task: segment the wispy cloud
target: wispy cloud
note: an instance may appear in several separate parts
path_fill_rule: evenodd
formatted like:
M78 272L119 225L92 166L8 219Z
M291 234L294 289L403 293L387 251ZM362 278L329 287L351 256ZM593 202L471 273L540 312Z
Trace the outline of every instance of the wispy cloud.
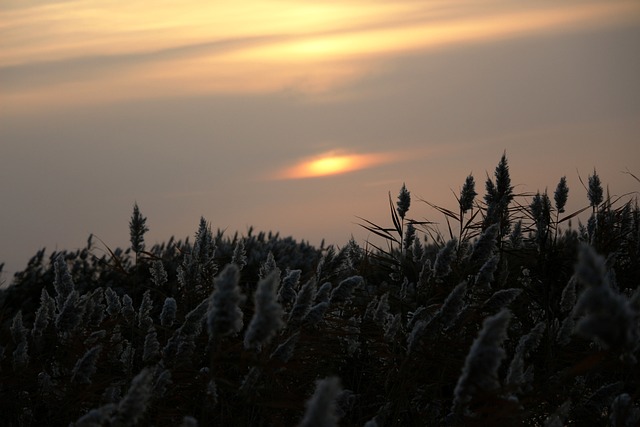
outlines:
M23 90L28 87L35 88L44 86L57 85L82 80L101 78L107 78L112 75L127 72L140 66L171 62L179 63L190 59L219 55L225 52L241 49L247 46L253 46L285 40L291 36L256 36L251 37L211 41L177 46L154 50L106 54L94 54L42 61L38 60L24 63L0 67L0 73L5 91L13 92Z
M371 72L383 61L395 55L411 54L463 43L472 43L552 31L564 31L640 19L640 2L629 0L522 4L497 0L477 4L469 1L397 2L390 4L374 4L352 1L311 4L283 0L236 2L224 4L194 0L159 3L150 8L146 2L114 3L107 0L79 0L66 2L35 2L36 6L22 8L16 1L0 13L1 50L0 83L7 102L16 110L137 98L218 93L260 93L290 90L312 95L336 89Z

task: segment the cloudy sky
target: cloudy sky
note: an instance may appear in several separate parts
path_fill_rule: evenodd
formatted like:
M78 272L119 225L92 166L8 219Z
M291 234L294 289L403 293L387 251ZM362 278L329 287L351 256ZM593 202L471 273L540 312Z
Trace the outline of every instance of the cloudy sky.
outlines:
M342 246L352 234L362 244L369 236L357 224L359 216L383 224L389 223L387 193L396 194L404 181L414 197L413 218L443 220L417 197L448 207L455 207L454 195L470 172L477 178L479 192L505 149L517 192L553 191L560 177L566 174L570 189L570 208L578 209L588 202L577 176L587 177L596 168L613 195L640 190L640 185L622 171L640 172L640 1L397 0L392 2L355 0L326 1L276 0L221 2L194 0L125 1L117 0L0 0L0 262L5 262L5 280L43 246L49 250L82 248L91 232L113 247L127 245L129 216L136 200L149 222L148 244L193 234L202 215L216 228L245 233L249 226L316 243L323 239Z

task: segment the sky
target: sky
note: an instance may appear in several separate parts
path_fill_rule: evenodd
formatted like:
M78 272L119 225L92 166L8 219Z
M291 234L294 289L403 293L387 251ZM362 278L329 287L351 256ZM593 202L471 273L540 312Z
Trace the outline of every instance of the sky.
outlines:
M566 176L570 190L568 208L576 210L588 204L581 182L595 169L613 196L640 191L640 184L624 171L640 174L640 1L585 1L427 0L366 1L360 0L323 1L281 0L218 2L195 0L122 1L116 0L0 0L0 261L5 263L3 281L8 281L39 250L81 249L92 233L111 248L128 245L128 222L135 202L148 220L147 245L194 235L201 215L216 229L245 234L249 227L319 244L321 240L341 246L353 236L360 244L376 239L359 226L358 216L382 225L390 224L388 193L395 197L404 182L414 198L408 217L440 222L444 219L420 199L455 209L455 196L468 174L473 173L482 196L486 179L506 150L516 193L553 192L560 177Z

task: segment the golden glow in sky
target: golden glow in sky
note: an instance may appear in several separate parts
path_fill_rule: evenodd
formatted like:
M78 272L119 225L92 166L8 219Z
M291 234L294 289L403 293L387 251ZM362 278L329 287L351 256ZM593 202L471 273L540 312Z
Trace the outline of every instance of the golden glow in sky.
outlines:
M351 1L310 3L302 1L278 0L223 2L193 0L156 2L152 5L143 1L117 2L110 0L73 0L58 2L34 2L18 0L5 0L0 15L0 79L4 101L15 112L136 99L213 94L243 94L294 92L311 97L332 92L337 95L345 85L377 71L394 56L420 53L430 49L524 35L577 29L640 20L640 2L633 0L544 2L475 1L401 1L390 3Z
M391 153L365 154L349 154L337 152L330 152L321 155L301 160L293 166L285 169L276 174L273 178L278 179L291 179L314 178L347 173L371 167L396 160L399 155Z

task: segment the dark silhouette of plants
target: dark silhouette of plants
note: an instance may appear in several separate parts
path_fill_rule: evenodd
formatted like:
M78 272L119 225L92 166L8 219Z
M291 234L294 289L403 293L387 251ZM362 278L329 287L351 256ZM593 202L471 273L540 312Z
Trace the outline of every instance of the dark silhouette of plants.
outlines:
M403 185L395 202L389 193L390 226L383 227L361 218L364 227L384 243L368 242L363 249L352 239L343 247L315 247L275 233L255 232L226 236L201 217L193 240L170 240L151 247L145 247L146 220L135 205L130 224L131 247L112 249L94 236L78 251L37 252L0 294L0 405L4 424L12 426L41 425L190 425L286 426L295 425L391 426L468 425L636 425L640 417L638 356L640 352L640 210L635 197L609 195L594 170L585 187L585 207L565 213L570 190L566 177L560 178L554 193L515 194L505 154L485 184L486 195L478 199L472 174L465 178L451 210L423 201L446 219L443 231L432 221L411 219L411 192ZM589 216L584 225L579 221L583 212Z

